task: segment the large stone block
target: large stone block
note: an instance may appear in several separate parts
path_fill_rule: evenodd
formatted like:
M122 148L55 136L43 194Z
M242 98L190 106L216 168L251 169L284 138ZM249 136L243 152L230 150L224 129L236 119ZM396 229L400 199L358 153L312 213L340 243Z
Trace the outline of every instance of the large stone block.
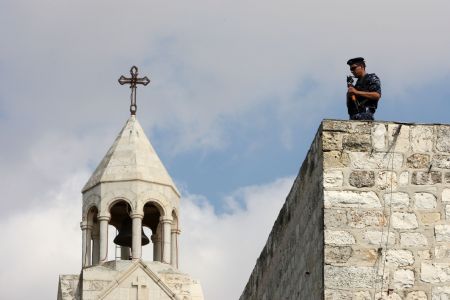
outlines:
M367 187L371 187L375 185L375 175L373 171L354 171L350 173L349 180L349 184L352 186L359 188Z
M422 281L430 283L450 283L450 264L448 263L435 263L423 262L421 265L420 277Z
M349 158L347 153L346 152L336 151L330 151L326 152L323 152L324 160L324 167L327 168L339 168L346 167L349 163Z
M411 147L410 140L410 130L409 126L406 126L398 124L388 124L388 147L391 148L391 151L400 152L405 152L409 151Z
M413 292L409 292L406 297L405 300L426 300L428 299L427 294L423 291L411 291Z
M372 129L372 145L374 149L378 151L382 151L385 150L386 146L386 132L387 132L385 124L375 124Z
M325 259L325 263L327 264L340 263L344 263L348 261L352 254L352 248L349 246L334 246L326 245L324 251Z
M450 155L434 155L433 158L432 163L433 167L441 168L450 169Z
M425 171L416 171L412 173L411 183L417 185L432 185L437 184L442 182L442 173L439 171L433 171L429 172Z
M405 266L412 265L414 262L414 257L412 252L408 250L391 249L387 251L386 256L386 261L391 264L393 264L397 266Z
M384 232L380 231L366 231L363 236L363 238L368 244L380 246L381 244L385 245L388 240L388 245L394 245L396 242L396 237L395 233L391 232L389 232L389 240L388 238L388 234L386 229Z
M372 147L370 135L361 135L349 134L351 135L346 135L343 139L342 145L343 149L350 151L370 151Z
M354 208L382 208L377 194L371 191L369 192L340 191L339 191L324 191L324 202L326 208L347 208L345 207Z
M389 169L391 168L396 169L401 167L403 163L403 155L400 153L379 153L357 152L349 152L350 163L351 167L355 169L363 169L367 170L374 169Z
M437 131L436 148L438 151L450 153L450 126L437 126Z
M325 244L328 245L348 245L355 244L355 239L351 233L346 231L338 230L326 230L324 231L325 239Z
M376 186L381 190L389 189L392 190L396 190L398 187L398 181L396 172L390 171L380 171L377 176L376 179Z
M409 207L410 202L410 198L408 194L404 192L396 192L392 193L386 193L384 196L385 205L390 206L393 208L405 208Z
M322 142L322 146L324 151L337 150L341 150L342 148L343 134L339 132L329 132L325 131L324 133L323 131Z
M383 213L379 211L368 211L352 210L348 212L348 225L351 227L358 228L362 228L370 226L375 226L379 227L384 225L386 220L385 219Z
M411 248L415 247L422 248L428 246L428 241L426 237L426 236L421 233L413 232L409 233L401 233L400 238L400 245L404 247L411 247Z
M450 189L443 189L442 196L442 201L445 202L450 202Z
M343 267L326 265L324 269L325 273L325 287L330 288L348 289L361 288L373 288L376 277L376 270L372 267L361 267L351 266L349 267L345 266Z
M325 170L324 173L323 177L324 183L324 187L326 188L341 187L343 184L343 172L340 170Z
M407 230L414 229L418 228L418 224L416 215L413 213L394 212L392 215L392 219L391 220L393 228L400 230Z
M393 281L393 286L398 289L404 289L409 288L413 286L415 282L414 273L412 270L403 269L399 269L394 272Z
M430 193L420 192L422 193L415 193L414 196L414 204L415 208L420 209L426 210L428 209L432 209L436 208L437 204L437 201L436 196Z
M435 228L435 237L436 241L441 242L450 242L450 225L436 225Z
M416 125L418 126L413 126L411 130L411 143L412 151L415 152L430 152L433 150L434 130L432 126L420 125Z
M325 209L324 212L324 222L325 228L346 226L347 222L347 213L345 210Z
M430 164L430 156L427 154L416 153L408 157L406 163L409 168L421 169L428 168Z

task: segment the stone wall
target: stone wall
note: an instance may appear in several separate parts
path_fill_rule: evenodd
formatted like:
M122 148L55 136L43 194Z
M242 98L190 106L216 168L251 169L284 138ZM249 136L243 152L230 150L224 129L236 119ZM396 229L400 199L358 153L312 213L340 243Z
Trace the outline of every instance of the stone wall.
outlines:
M278 218L241 298L246 299L321 299L332 300L357 299L361 300L378 299L441 300L450 299L450 125L423 125L380 122L361 122L324 120L322 125L299 175ZM292 218L285 218L288 211Z
M323 121L324 182L325 267L325 300L348 299L379 299L382 293L390 294L389 299L450 299L450 125L422 125L375 122Z
M299 299L322 299L323 291L323 245L323 208L322 175L322 154L320 133L318 134L311 147L284 205L281 210L270 234L266 244L258 259L254 270L240 299L264 300Z

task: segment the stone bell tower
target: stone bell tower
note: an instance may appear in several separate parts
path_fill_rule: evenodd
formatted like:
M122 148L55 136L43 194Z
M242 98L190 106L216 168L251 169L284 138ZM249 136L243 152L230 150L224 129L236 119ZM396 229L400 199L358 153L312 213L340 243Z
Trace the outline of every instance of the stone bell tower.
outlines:
M178 270L178 238L180 231L178 219L179 211L180 194L145 134L136 117L136 84L149 84L147 77L137 79L137 67L132 67L130 79L122 76L119 80L120 84L129 83L132 90L130 116L111 147L82 190L83 197L81 229L82 233L82 269L80 275L60 275L58 291L58 299L130 299L168 299L199 300L203 299L200 283ZM120 249L120 256L108 260L109 238L117 231L118 235L114 239L115 246ZM142 250L145 246L153 248L153 257L142 257ZM143 227L150 228L152 235L148 237L144 234ZM117 229L112 232L111 227Z

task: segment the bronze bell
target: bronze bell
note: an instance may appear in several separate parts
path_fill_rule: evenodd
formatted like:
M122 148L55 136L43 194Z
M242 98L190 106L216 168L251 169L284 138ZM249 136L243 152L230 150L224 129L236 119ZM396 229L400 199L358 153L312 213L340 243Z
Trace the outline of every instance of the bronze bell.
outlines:
M126 247L132 247L132 222L131 218L127 217L125 217L122 222L119 231L118 235L115 238L113 242L118 245ZM143 230L141 226L141 244L146 245L150 243L149 238L145 235Z

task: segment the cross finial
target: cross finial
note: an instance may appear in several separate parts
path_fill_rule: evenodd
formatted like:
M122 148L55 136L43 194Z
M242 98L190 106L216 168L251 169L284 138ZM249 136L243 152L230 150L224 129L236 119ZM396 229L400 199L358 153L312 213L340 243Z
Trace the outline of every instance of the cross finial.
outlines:
M135 115L136 113L137 108L136 101L136 92L137 84L141 84L145 86L149 84L151 82L150 81L146 76L142 78L138 78L138 69L136 66L132 66L130 70L131 78L124 77L123 74L118 80L121 85L128 84L130 84L130 87L132 91L131 94L131 102L130 109L131 115Z

